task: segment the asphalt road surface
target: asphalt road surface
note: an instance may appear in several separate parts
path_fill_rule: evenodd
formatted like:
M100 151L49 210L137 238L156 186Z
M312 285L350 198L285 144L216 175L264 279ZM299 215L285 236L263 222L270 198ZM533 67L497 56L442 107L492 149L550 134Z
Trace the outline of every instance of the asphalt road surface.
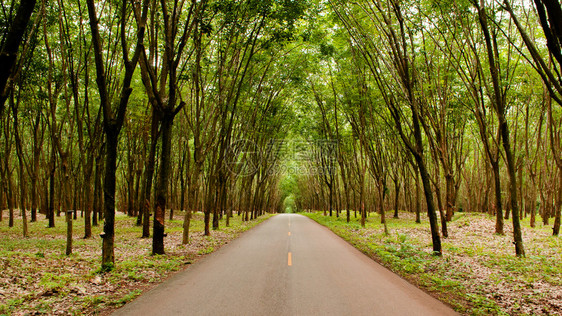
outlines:
M244 234L239 238L169 279L165 282L116 311L114 315L313 315L383 315L387 316L402 315L456 315L453 310L378 264L351 246L326 228L301 215L284 214L273 217Z

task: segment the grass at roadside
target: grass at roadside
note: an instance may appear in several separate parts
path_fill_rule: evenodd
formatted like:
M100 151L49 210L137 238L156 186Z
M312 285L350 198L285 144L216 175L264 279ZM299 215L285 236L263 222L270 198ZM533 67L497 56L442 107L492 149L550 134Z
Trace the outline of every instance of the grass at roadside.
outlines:
M447 303L463 315L547 315L562 314L562 238L551 236L552 231L550 226L530 228L527 221L523 221L523 233L527 258L515 258L512 242L511 224L506 221L506 236L494 235L494 219L484 214L458 213L449 224L449 238L442 239L443 257L432 256L431 240L428 221L424 217L421 224L416 224L413 215L408 213L400 213L400 219L389 218L387 222L390 234L385 236L378 214L372 214L368 219L366 227L362 228L357 219L352 219L351 223L346 223L345 216L335 217L324 216L320 213L302 213L330 229L360 250L396 273Z
M0 224L0 266L2 270L0 277L0 315L46 314L51 315L69 315L106 314L138 296L144 291L161 282L171 274L194 262L202 256L212 252L234 239L240 234L272 216L268 214L250 222L244 222L236 215L230 220L230 227L225 227L225 219L221 220L219 230L211 231L211 236L203 236L203 214L195 214L192 219L190 244L181 245L183 216L180 212L171 220L166 221L165 255L151 256L151 239L140 239L141 228L135 226L136 219L119 214L116 217L116 232L115 247L116 266L114 270L108 273L99 273L101 262L101 240L98 236L103 226L93 227L94 238L82 239L84 232L83 220L79 219L74 222L73 255L64 256L66 224L63 217L57 218L56 228L46 228L47 224L43 217L37 222L29 224L29 238L21 238L21 220L17 219L15 227L9 228L6 216Z

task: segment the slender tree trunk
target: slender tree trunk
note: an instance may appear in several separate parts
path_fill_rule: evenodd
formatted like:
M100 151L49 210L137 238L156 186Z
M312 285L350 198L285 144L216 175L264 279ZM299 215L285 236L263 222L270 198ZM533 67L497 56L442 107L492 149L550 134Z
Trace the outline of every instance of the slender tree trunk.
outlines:
M48 224L48 228L55 228L55 212L54 208L55 202L55 183L56 161L56 157L55 152L53 148L51 148L52 153L51 157L50 170L49 185L49 189Z
M83 191L84 200L82 204L85 209L84 222L84 239L90 238L92 235L92 225L91 221L92 215L93 201L92 188L91 177L93 166L93 157L90 156L85 166L84 179L84 193Z
M365 183L364 184L365 173L364 175L365 168L363 168L363 174L361 179L360 188L359 200L360 204L361 224L362 227L365 227L366 223L366 212L364 200L364 195L365 187L364 189Z
M512 213L513 233L516 255L519 257L525 257L525 253L522 238L519 211L517 201L517 186L514 159L510 148L507 122L501 118L499 120L504 122L499 126L502 132L503 144L506 155L506 159L508 167L508 172L510 183L510 201Z
M72 211L70 210L66 210L66 222L67 226L66 237L66 251L65 253L68 257L68 255L72 254L72 246L73 226Z
M128 217L133 217L134 213L134 186L135 176L133 156L131 152L132 148L127 149L127 159L128 163L127 165L126 180L127 184L126 191L126 205L127 209L126 212ZM134 148L134 143L133 145L128 145ZM130 143L133 140L129 140Z
M421 209L421 203L420 198L421 200L420 191L420 185L419 172L415 172L416 174L416 199L416 223L421 223L421 215L420 217Z
M439 212L441 223L442 234L444 238L448 237L448 234L446 216L443 207L441 189L441 182L439 176L439 167L440 166L436 165L435 172L437 176L437 179L435 183L435 195L437 199L437 204Z
M133 217L137 217L137 221L136 226L141 226L142 222L138 220L138 217L141 212L140 211L140 205L139 201L140 191L140 186L142 179L142 171L140 168L135 171L135 186L133 200Z
M40 148L37 147L37 140L35 136L34 146L33 165L31 180L31 222L36 222L37 220L38 201L37 186L40 164L40 155L41 153Z
M5 209L6 203L4 180L4 176L2 168L2 165L0 165L0 222L4 221L3 220L3 210Z
M9 170L8 172L8 178L7 182L8 186L8 202L9 220L8 225L10 228L14 226L14 198L13 187L12 176Z
M399 217L399 213L398 209L399 207L398 202L399 204L400 188L400 183L398 180L398 175L396 175L396 178L394 182L395 195L394 204L394 213L393 218L398 219Z
M496 162L492 164L492 168L494 181L495 195L495 208L496 218L495 233L500 235L504 235L503 226L504 226L503 219L502 208L501 186L500 181L499 164L500 163Z
M427 205L428 219L429 217L432 238L433 250L436 255L441 255L441 242L438 231L439 230L433 197L433 191L431 188L430 179L424 162L421 156L415 155L419 170L424 190L425 197Z
M198 177L198 171L197 174L197 178L192 178L193 180L188 189L189 190L188 197L189 200L187 209L184 209L183 198L183 191L182 194L182 207L185 211L183 226L182 244L186 245L189 241L190 223L192 215L192 209L196 209L197 201L197 196L196 198L197 193ZM194 173L191 177L195 176L195 171Z
M561 223L561 219L562 197L562 169L560 168L559 167L558 178L558 182L557 195L556 202L554 210L555 214L555 219L553 229L553 235L555 236L559 236Z
M100 218L99 213L102 213L103 204L102 201L102 181L101 177L103 170L103 161L100 156L96 158L94 180L93 204L92 221L92 225L98 227L98 218Z
M455 189L454 176L450 173L445 176L446 188L446 207L446 221L451 221L454 215L455 197Z
M169 212L169 219L170 221L173 220L174 214L174 196L173 185L174 184L170 183L169 192L169 203L166 204L168 204Z
M383 183L379 183L378 189L379 193L379 203L381 218L381 224L383 224L384 228L385 235L389 235L389 233L385 216L384 202L385 200L385 190L384 185Z
M20 203L19 207L22 217L23 236L24 238L28 236L28 229L27 216L25 204L26 190L26 184L25 167L23 159L22 141L20 136L19 127L18 117L17 106L14 102L12 94L10 104L12 109L13 119L14 123L13 126L15 133L16 152L17 152L19 167L18 171L19 175L20 197Z
M333 201L333 184L329 186L329 216L332 217Z
M61 169L62 187L64 192L61 195L61 210L65 215L65 219L67 227L66 232L66 250L65 254L68 255L72 254L72 247L73 227L72 212L73 211L69 210L70 190L70 180L68 166L68 153L62 151L59 156L60 156L60 163Z
M151 135L151 142L148 159L145 167L144 184L141 195L142 199L142 224L143 222L142 238L150 238L150 205L152 189L152 183L154 175L156 150L159 136L158 126L160 118L157 110L153 109L152 112Z
M533 186L532 191L532 192L526 203L528 205L527 208L529 209L530 217L530 226L533 228L537 227L536 226L536 190Z
M194 168L193 172L191 176L191 182L188 187L189 192L188 197L189 201L188 202L188 206L184 218L183 229L182 244L187 244L189 241L189 237L190 223L192 215L192 211L196 211L199 200L199 196L198 191L200 166L197 161L195 161Z

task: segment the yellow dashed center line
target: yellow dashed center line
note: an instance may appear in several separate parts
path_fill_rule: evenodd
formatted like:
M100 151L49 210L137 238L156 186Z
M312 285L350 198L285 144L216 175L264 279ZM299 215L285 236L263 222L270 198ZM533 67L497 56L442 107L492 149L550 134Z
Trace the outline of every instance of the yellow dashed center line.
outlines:
M288 252L288 266L292 266L292 253L290 252Z

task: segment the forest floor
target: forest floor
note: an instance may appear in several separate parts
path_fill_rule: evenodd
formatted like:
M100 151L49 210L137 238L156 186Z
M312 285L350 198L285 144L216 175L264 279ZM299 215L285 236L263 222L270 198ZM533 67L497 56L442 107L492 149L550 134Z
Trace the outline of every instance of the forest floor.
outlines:
M46 228L47 222L42 215L38 216L39 220L34 223L29 223L29 238L22 238L21 218L17 217L13 228L8 227L7 211L5 213L0 226L0 315L35 315L39 314L58 315L102 315L107 314L149 289L158 284L175 272L181 270L205 255L214 251L234 239L240 234L271 216L266 214L254 221L242 222L241 217L235 215L230 222L230 227L225 227L225 219L221 220L219 230L211 231L211 236L203 236L203 215L199 213L194 215L191 222L191 236L189 245L181 245L183 214L177 212L173 220L166 220L165 255L150 256L152 239L140 239L142 227L135 227L136 219L120 214L116 214L116 230L115 247L116 266L114 270L108 273L100 273L101 253L101 240L98 236L102 229L101 225L93 228L94 238L82 239L84 232L83 218L74 221L73 255L65 256L66 235L66 225L63 217L56 217L56 228Z
M345 213L340 214L340 218L325 216L320 213L303 213L330 229L360 250L396 273L443 301L449 304L458 312L465 315L562 315L562 237L553 237L551 226L543 226L538 218L536 228L530 228L527 218L522 222L523 238L527 258L517 258L514 253L511 220L505 222L505 235L494 235L495 220L490 215L474 213L457 213L452 221L448 223L449 238L442 238L443 257L432 256L431 237L427 217L422 217L422 224L415 224L415 214L407 213L399 213L399 219L392 218L392 214L387 214L388 237L385 233L378 214L371 213L365 228L361 228L359 220L352 217L351 223L346 223Z

